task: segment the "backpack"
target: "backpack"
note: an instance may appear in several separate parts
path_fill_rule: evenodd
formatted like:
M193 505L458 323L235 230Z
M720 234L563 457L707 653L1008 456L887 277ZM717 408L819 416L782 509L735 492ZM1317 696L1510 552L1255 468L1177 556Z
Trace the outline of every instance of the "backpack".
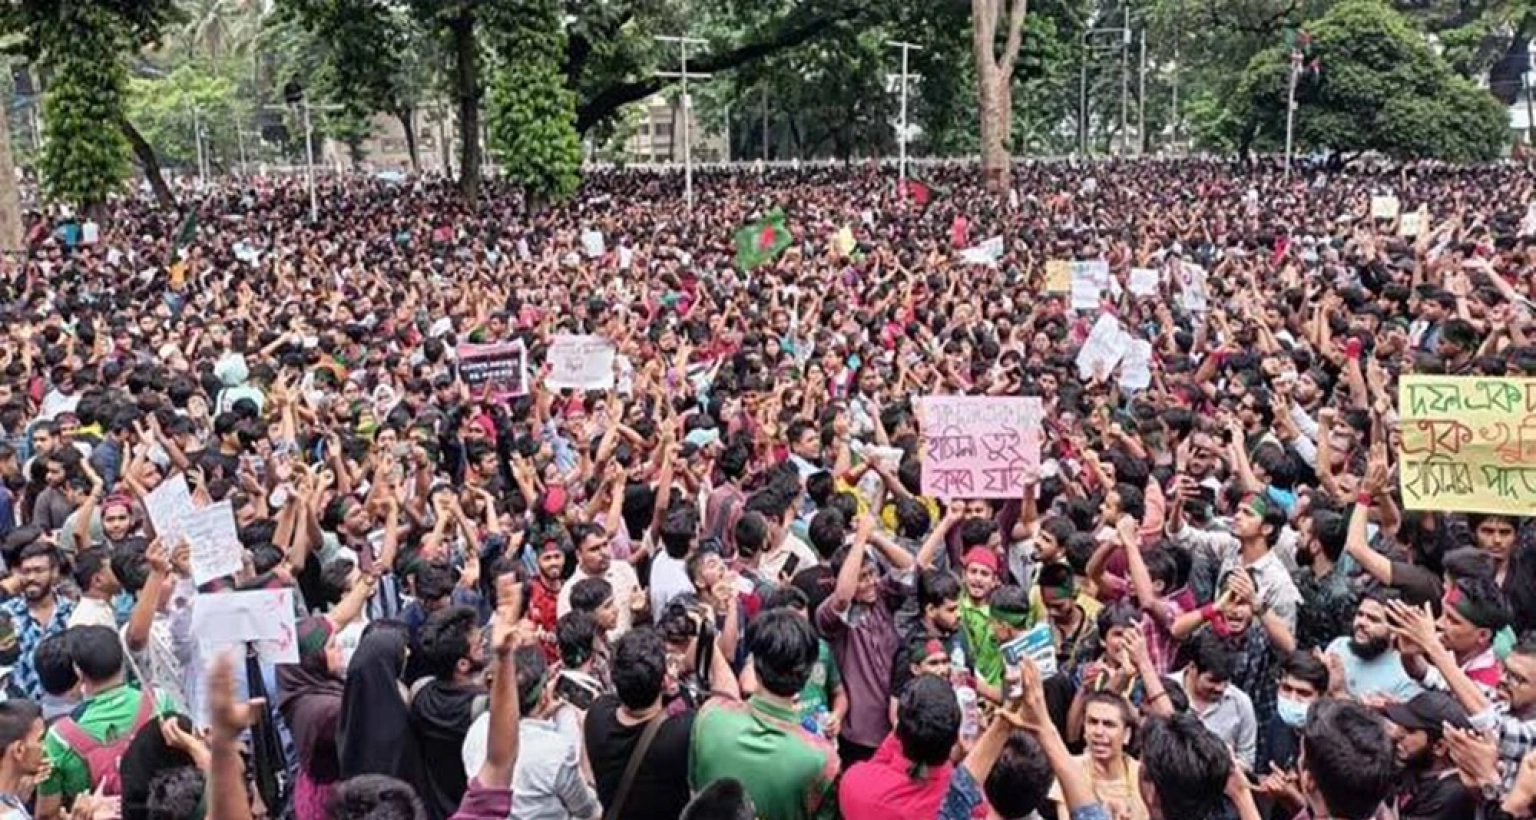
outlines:
M81 757L86 765L92 784L100 785L103 794L109 796L121 796L122 788L118 763L141 728L154 718L156 711L156 697L153 690L147 687L141 693L140 705L130 728L120 734L110 742L103 742L93 737L78 724L72 715L61 719L52 726L69 748Z

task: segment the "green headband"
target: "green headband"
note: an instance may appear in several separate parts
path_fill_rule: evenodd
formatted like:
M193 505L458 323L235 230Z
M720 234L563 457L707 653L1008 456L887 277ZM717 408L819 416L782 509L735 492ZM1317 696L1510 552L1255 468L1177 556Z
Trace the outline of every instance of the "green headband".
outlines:
M1246 497L1243 502L1250 506L1258 517L1265 518L1270 506L1268 500L1261 494L1254 493Z
M1016 629L1023 629L1027 628L1029 619L1029 613L1025 612L1017 612L1006 610L1000 610L993 608L990 613L992 619Z

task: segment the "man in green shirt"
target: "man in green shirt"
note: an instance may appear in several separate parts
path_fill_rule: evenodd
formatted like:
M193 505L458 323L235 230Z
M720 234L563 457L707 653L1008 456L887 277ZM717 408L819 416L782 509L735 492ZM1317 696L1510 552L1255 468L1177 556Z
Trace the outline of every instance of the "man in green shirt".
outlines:
M695 793L724 777L740 778L751 796L761 820L807 820L837 816L837 799L834 789L840 761L831 743L801 726L795 700L809 678L818 654L817 638L807 620L788 609L778 609L761 614L749 628L748 640L760 689L746 704L714 698L702 707L695 718L689 758L690 784Z
M105 795L120 793L116 764L138 730L156 716L174 712L174 703L162 695L146 694L126 683L122 642L114 628L92 625L71 629L70 649L85 700L74 712L51 727L43 743L52 767L51 775L38 786L38 817L42 820L61 817L61 807L81 794L90 793L100 785Z

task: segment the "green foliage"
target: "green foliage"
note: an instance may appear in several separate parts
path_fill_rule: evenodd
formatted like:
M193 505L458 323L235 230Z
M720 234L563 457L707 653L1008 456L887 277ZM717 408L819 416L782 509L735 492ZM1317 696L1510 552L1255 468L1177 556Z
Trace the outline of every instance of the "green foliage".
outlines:
M187 63L177 66L167 75L156 78L134 77L129 84L128 116L167 165L195 168L197 155L193 124L200 119L205 145L214 160L209 165L229 167L239 158L240 138L235 131L237 123L249 123L252 112L247 98L240 95L235 78L227 72L215 73L205 66Z
M562 198L574 193L580 182L581 146L575 127L576 95L567 88L560 67L566 44L560 24L560 9L556 0L518 0L508 3L506 24L495 35L496 64L493 71L489 111L489 146L507 179L521 186L530 197L541 200Z
M120 57L124 44L124 31L115 19L97 10L82 5L67 17L72 32L71 47L48 52L52 77L43 98L44 143L40 166L45 191L50 198L86 208L102 204L120 188L130 169L128 144L116 124L123 113L127 74Z
M1305 74L1298 84L1295 130L1297 146L1303 150L1324 147L1343 152L1378 151L1400 158L1431 157L1452 161L1486 160L1497 157L1504 143L1508 121L1498 102L1455 75L1406 18L1378 0L1342 0L1320 19L1307 26L1313 42L1307 58L1320 60L1321 74ZM1248 122L1256 131L1258 144L1272 148L1283 142L1289 53L1279 44L1256 55L1242 76L1241 96L1248 106Z

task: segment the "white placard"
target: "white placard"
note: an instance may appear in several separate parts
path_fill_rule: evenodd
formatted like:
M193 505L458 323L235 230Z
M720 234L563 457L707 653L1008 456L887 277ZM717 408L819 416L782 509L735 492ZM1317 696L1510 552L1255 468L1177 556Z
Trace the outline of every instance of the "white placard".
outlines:
M961 251L961 260L967 264L978 265L995 266L1002 257L1004 250L1004 244L1003 237L999 235L991 238L976 246Z
M1131 268L1130 273L1128 287L1131 293L1136 296L1157 296L1161 278L1160 269L1152 268Z
M547 354L547 361L550 368L545 385L551 389L604 390L611 389L615 382L614 365L616 349L611 341L600 336L582 335L560 335L554 337Z
M1144 390L1151 385L1151 366L1152 348L1151 343L1145 340L1133 339L1128 346L1125 355L1120 364L1120 385L1123 390L1130 392Z
M1121 327L1117 317L1107 312L1100 315L1080 350L1076 359L1080 377L1086 381L1098 373L1108 376L1126 353L1132 339Z
M1102 293L1110 287L1111 279L1108 263L1101 260L1081 260L1071 262L1068 267L1072 310L1097 310L1101 305Z
M192 600L192 628L204 657L211 657L227 649L241 647L254 641L259 657L273 663L299 663L299 656L292 588L260 590L199 594Z
M156 534L168 550L175 550L184 532L183 521L195 511L185 474L178 473L164 481L144 498L145 507Z
M1391 220L1397 217L1400 209L1400 204L1397 197L1389 195L1373 196L1371 200L1371 215L1373 219Z
M605 253L605 243L603 233L597 229L583 231L580 240L584 254L589 258L599 258Z
M1187 310L1196 313L1205 313L1208 309L1208 296L1206 288L1206 272L1201 266L1186 262L1181 264L1179 272L1181 291L1180 297L1182 306Z
M215 579L235 574L242 568L243 548L239 540L231 503L224 501L194 511L182 519L185 537L189 543L193 583L201 585Z
M1399 234L1406 238L1416 238L1424 232L1425 214L1421 211L1415 211L1402 213L1399 223Z

